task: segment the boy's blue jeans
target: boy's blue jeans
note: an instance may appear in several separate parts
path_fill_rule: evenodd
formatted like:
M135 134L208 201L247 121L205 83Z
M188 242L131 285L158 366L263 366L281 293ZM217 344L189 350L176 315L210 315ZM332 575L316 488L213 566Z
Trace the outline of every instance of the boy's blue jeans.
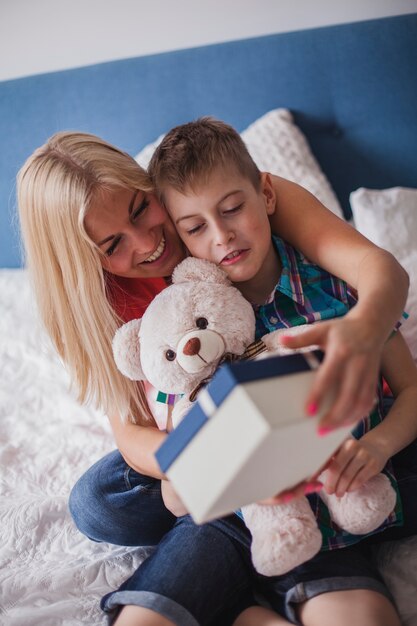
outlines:
M165 508L161 496L160 481L138 473L128 466L118 451L112 452L92 466L77 482L71 493L69 507L75 522L80 531L93 540L128 546L159 546L121 587L103 598L101 606L113 619L124 605L134 604L154 610L180 626L229 626L245 608L258 604L259 597L291 622L298 625L297 607L300 603L321 593L359 588L376 591L391 598L368 552L372 544L407 537L417 532L417 440L392 459L402 499L405 521L404 526L390 528L348 548L319 553L315 558L283 576L268 579L256 573L251 562L250 550L251 536L242 520L236 514L197 527L188 515L177 519ZM387 409L391 400L386 399Z
M250 535L241 519L234 515L197 527L188 515L177 519L165 509L160 492L160 481L140 474L129 468L118 451L114 451L99 461L80 478L71 493L69 505L74 520L81 532L94 540L129 546L159 546L139 568L120 588L103 599L102 608L114 618L123 605L134 604L154 610L181 626L230 626L239 613L249 606L258 604L259 595L255 597L255 589L279 613L293 623L297 623L296 610L299 603L318 594L334 590L362 588L376 591L390 597L367 551L369 544L403 537L417 532L417 444L399 454L395 464L405 511L406 523L404 527L391 528L352 547L323 553L287 575L268 579L257 574L253 568L250 555Z

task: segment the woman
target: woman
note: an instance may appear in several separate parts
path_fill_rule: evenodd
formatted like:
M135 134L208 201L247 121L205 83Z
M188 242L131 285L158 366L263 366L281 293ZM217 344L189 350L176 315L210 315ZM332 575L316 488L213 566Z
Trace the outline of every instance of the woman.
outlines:
M114 366L110 342L118 325L141 314L185 253L176 231L156 198L148 176L131 157L96 137L80 133L58 133L28 159L18 176L18 196L21 225L29 269L44 324L71 375L82 402L92 400L109 416L118 450L104 458L81 478L71 496L70 506L78 528L92 539L126 545L160 545L139 570L149 599L144 601L142 624L190 623L189 615L197 615L200 623L230 623L251 600L252 571L247 552L247 539L235 515L197 529L187 517L177 520L164 506L160 493L161 473L153 455L166 435L158 428L150 410L143 387L124 378ZM359 303L341 322L326 324L319 340L327 354L305 408L314 414L326 389L341 382L337 396L322 425L356 421L371 409L382 347L402 312L408 288L407 275L389 254L380 250L322 207L312 195L296 185L274 176L278 209L272 225L274 231L305 254L310 260L351 283L358 290ZM160 570L172 561L171 575L176 572L182 553L189 569L179 585L174 574L167 577L174 586L161 592ZM217 567L224 557L224 580L218 580ZM205 573L204 593L196 584L203 568ZM173 600L166 611L161 598L166 596ZM307 331L303 336L305 344L316 340ZM122 611L118 624L128 617L128 607ZM216 598L216 611L210 610L212 596Z

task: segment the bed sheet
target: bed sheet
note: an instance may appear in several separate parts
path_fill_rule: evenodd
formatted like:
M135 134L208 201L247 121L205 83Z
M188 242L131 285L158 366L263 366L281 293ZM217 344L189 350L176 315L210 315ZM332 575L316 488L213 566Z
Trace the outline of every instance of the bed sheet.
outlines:
M114 447L106 417L89 408L80 407L70 390L68 376L40 326L26 271L22 269L0 271L0 594L0 623L9 626L54 626L101 625L107 623L98 606L101 596L118 586L140 563L149 551L143 549L117 547L92 542L82 536L74 527L67 509L69 491L79 475L95 461ZM386 578L402 613L404 626L417 626L417 537L400 543L386 545L378 554L381 571Z
M139 564L145 555L144 549L125 548L91 542L80 534L73 524L67 508L69 490L76 480L93 462L115 447L106 418L94 410L80 406L69 389L68 377L39 323L25 270L0 270L0 486L0 623L9 626L52 626L99 625L107 623L98 605L101 596L119 585Z

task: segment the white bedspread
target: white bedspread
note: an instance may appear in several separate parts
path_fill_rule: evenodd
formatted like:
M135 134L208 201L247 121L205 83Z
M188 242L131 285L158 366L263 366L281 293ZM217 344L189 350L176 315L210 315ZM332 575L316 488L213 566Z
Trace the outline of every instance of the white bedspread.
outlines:
M6 626L52 626L101 625L107 623L98 606L101 596L118 586L138 565L144 557L144 549L121 548L90 542L77 532L67 510L67 499L71 487L79 475L92 463L114 447L106 418L93 410L80 407L68 389L68 378L39 326L25 270L0 270L0 486L0 624ZM401 543L387 545L379 553L381 568L399 605L405 626L417 626L417 537Z
M40 330L25 270L0 270L0 474L1 478L0 521L0 624L10 626L65 626L106 624L106 620L98 605L101 596L118 586L136 567L143 557L143 549L119 548L89 541L75 529L67 509L68 494L77 477L96 460L115 447L106 418L92 410L80 407L68 388L68 377L44 334Z

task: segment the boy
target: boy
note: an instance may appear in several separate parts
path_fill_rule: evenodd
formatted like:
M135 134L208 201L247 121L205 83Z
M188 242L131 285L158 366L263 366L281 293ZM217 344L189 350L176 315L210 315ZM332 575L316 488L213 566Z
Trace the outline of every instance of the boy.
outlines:
M152 158L149 169L161 198L190 254L213 262L220 266L242 293L254 306L257 319L257 338L275 329L313 323L345 315L356 302L355 296L346 284L308 261L296 250L272 234L268 218L276 209L276 198L269 174L258 170L239 134L229 124L210 118L202 118L172 129L165 137ZM383 456L366 443L369 436L361 437L371 424L359 430L360 446L352 441L341 450L331 468L325 490L341 496L348 490L356 489L384 466L386 461L417 437L417 416L414 408L417 397L417 371L401 334L397 332L388 343L383 362L384 374L397 398L383 429L379 428L378 447L384 450ZM321 429L324 435L328 429Z
M276 198L269 174L260 172L250 156L241 138L233 128L218 120L204 118L170 130L157 149L150 163L150 171L161 198L169 212L185 245L193 256L209 260L219 265L253 305L257 314L257 337L275 329L343 316L356 302L355 296L343 282L310 263L295 250L276 237L272 238L268 217L276 210ZM401 366L401 378L406 375L402 368L408 372L414 394L417 374L408 349L400 334L396 333L389 343L388 368L396 373ZM417 436L417 420L412 412L410 439L404 438L392 451L392 455ZM395 381L391 381L392 389L397 386Z
M190 254L217 263L254 307L257 319L257 337L276 329L311 323L345 315L356 304L355 296L345 283L307 260L296 250L277 237L272 237L268 218L277 208L276 196L269 174L258 170L238 133L225 123L211 118L203 118L172 129L158 147L150 163L150 172L160 196ZM385 467L389 459L417 438L417 371L407 347L400 333L396 332L387 344L383 357L383 373L397 399L383 422L381 399L372 414L361 422L355 430L356 438L346 442L335 456L330 466L325 486L326 491L341 496L347 491L355 490ZM326 539L329 547L340 546L340 535L328 527ZM401 524L400 503L383 527ZM358 539L344 536L344 546ZM320 434L325 435L328 429L321 428Z

